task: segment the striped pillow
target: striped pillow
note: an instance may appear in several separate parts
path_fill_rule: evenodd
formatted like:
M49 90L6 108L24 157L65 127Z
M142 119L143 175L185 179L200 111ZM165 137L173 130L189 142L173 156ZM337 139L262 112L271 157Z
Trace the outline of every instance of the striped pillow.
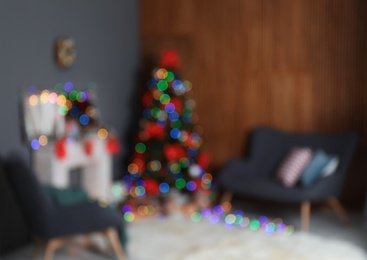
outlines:
M281 164L278 170L276 175L278 180L286 187L291 188L289 187L294 187L300 178L304 169L310 161L312 157L312 150L306 147L304 148L300 148L296 147L291 150L284 159Z

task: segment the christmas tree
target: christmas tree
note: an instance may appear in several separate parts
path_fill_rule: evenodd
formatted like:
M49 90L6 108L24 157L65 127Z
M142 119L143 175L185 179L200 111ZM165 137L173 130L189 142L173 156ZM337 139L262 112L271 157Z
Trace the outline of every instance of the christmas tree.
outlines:
M192 83L179 77L178 73L180 63L176 51L164 51L162 55L161 67L153 69L152 76L148 81L141 99L142 113L131 159L127 169L127 173L123 179L125 187L130 196L135 198L158 197L168 192L173 188L190 194L198 190L209 190L211 186L212 176L206 172L210 158L207 153L202 151L203 141L201 135L203 130L198 124L198 116L194 113L195 103L192 92Z

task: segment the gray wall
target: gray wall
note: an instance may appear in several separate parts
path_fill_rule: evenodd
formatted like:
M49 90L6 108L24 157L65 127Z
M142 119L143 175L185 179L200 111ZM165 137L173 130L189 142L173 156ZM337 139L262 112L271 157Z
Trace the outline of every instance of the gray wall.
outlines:
M101 112L101 118L112 125L119 132L124 147L123 139L131 121L129 112L134 88L137 87L136 77L139 65L138 61L139 41L138 37L139 19L138 14L139 0L33 0L29 1L19 0L0 0L0 80L0 153L4 155L15 148L25 154L29 154L26 146L22 144L18 121L18 108L17 97L22 89L34 84L40 88L50 88L59 82L72 81L77 88L85 88L90 81L97 82L98 107ZM55 63L53 51L56 38L68 35L76 40L77 59L75 64L67 70L60 69ZM127 152L123 149L121 154L115 158L115 168L119 165L117 161ZM115 175L120 171L115 169Z

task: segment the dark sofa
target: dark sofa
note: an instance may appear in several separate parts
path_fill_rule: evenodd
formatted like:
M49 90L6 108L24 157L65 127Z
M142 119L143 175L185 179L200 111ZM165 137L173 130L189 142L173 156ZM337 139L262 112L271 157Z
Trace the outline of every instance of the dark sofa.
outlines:
M217 179L217 184L221 190L225 190L224 200L230 198L229 194L233 194L278 202L297 203L302 203L302 208L303 224L304 229L308 229L307 221L309 217L310 203L324 200L329 202L345 220L346 216L339 202L336 198L340 195L356 145L357 137L354 133L321 134L309 133L290 133L266 127L259 127L254 129L250 135L249 142L248 157L235 159L230 160L222 169ZM304 188L297 185L291 188L284 187L280 182L276 180L275 174L280 164L289 151L295 147L308 147L314 150L319 149L323 149L326 153L338 156L340 161L335 173L330 176L323 178L310 187Z

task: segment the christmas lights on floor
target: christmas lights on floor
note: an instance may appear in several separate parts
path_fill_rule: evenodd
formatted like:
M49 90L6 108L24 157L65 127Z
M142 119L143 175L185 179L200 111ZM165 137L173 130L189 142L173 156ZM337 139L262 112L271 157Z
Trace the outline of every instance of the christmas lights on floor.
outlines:
M194 222L199 222L203 221L208 222L211 224L221 224L230 229L233 228L247 228L254 231L258 231L268 235L277 234L291 235L294 231L294 226L285 224L281 218L272 219L266 216L261 216L258 218L250 218L246 216L242 210L226 211L226 207L230 206L230 203L226 202L226 204L218 205L212 208L204 208L200 211L192 212L188 217ZM164 217L164 215L159 214L160 209L157 210L153 205L140 205L136 209L127 204L122 207L123 218L127 222L132 222L142 217ZM176 213L185 214L181 212L174 212Z

